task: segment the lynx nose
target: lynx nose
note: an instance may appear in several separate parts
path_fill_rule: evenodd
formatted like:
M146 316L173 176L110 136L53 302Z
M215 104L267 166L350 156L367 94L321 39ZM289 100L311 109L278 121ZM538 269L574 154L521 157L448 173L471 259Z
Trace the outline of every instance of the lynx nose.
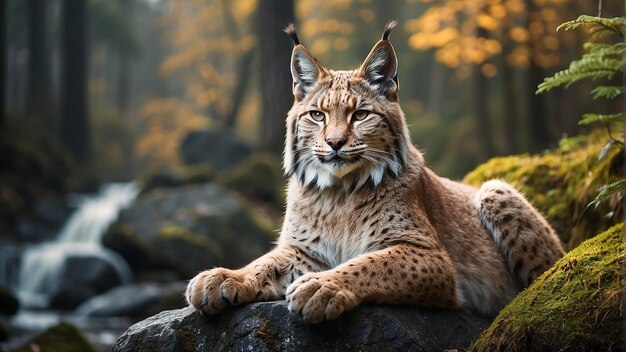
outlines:
M334 150L338 150L339 149L344 145L346 144L346 139L338 138L330 138L326 139L327 144Z

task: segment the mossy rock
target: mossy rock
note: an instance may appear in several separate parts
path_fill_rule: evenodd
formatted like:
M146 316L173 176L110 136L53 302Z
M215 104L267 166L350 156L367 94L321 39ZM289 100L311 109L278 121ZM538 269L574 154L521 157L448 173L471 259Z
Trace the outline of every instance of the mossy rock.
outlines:
M137 234L134 228L128 225L119 222L115 222L109 226L107 232L103 235L102 242L104 246L116 252L121 255L135 272L140 270L153 268L157 254L154 250L152 245L145 239Z
M20 118L18 122L0 131L0 232L10 232L17 219L36 203L38 199L50 194L60 194L69 190L73 190L74 180L79 173L75 163L56 136L43 126L41 122L34 119Z
M275 240L275 233L269 223L254 213L242 197L213 183L208 183L169 188L156 189L139 198L129 207L121 211L117 223L111 225L103 239L103 244L125 258L136 274L147 270L160 269L172 270L186 279L194 275L200 270L216 266L241 267L266 252L271 246L271 241Z
M217 182L226 187L239 192L249 198L273 204L282 207L284 200L284 195L285 179L284 179L280 160L275 156L266 152L259 152L249 157L235 167L218 178Z
M21 347L12 351L15 352L29 352L33 351L48 352L97 352L97 350L85 337L77 328L69 324L63 322L55 326L38 335Z
M588 208L588 204L596 197L598 188L605 184L615 181L622 177L623 156L618 148L615 148L599 162L598 155L607 141L607 135L597 132L586 136L563 139L557 149L548 151L541 155L523 155L494 158L479 166L464 178L464 182L478 186L484 182L493 179L501 179L510 183L524 193L531 203L546 216L568 248L573 248L591 235L599 232L615 224L620 221L623 207L623 195L619 194L610 201L602 204L596 208Z
M156 241L156 246L160 259L167 262L168 266L176 268L179 273L185 277L192 277L200 271L215 265L223 261L223 253L220 245L204 235L198 234L188 229L173 223L166 223L158 234Z
M624 255L623 222L585 242L567 254L503 309L492 324L471 347L470 351L602 351L620 350L623 345L623 317L621 306Z
M19 306L19 302L17 299L9 289L3 286L0 286L0 314L9 315L13 315L18 312Z
M198 164L168 169L170 168L157 167L146 172L139 178L140 188L139 194L143 195L155 189L162 188L176 187L193 184L212 182L215 177L214 171L209 165L203 164Z

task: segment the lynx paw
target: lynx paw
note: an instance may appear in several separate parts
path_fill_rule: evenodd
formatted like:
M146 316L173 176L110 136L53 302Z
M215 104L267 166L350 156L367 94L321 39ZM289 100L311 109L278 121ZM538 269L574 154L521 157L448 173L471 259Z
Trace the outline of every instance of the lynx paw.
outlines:
M301 277L288 287L286 297L288 304L288 309L293 313L300 315L306 322L315 324L325 320L329 320L336 319L344 312L354 308L358 303L356 295L342 286L338 281L331 278L324 278L320 275L311 273Z
M190 281L185 294L187 302L195 308L209 315L215 314L227 307L229 305L236 305L252 301L260 290L257 286L254 280L250 280L247 275L234 271L222 268L217 268L205 271L199 274Z

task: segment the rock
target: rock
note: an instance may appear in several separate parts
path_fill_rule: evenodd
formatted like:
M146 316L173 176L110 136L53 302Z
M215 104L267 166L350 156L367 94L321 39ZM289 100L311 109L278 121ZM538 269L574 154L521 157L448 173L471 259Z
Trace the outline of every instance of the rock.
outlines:
M2 319L0 319L0 342L8 341L11 335L11 330L7 323Z
M403 306L365 305L345 314L336 320L315 325L307 325L288 311L285 301L256 303L225 311L218 315L207 318L190 307L182 309L162 312L130 327L118 340L113 348L115 352L145 351L158 350L163 352L186 351L342 351L350 350L361 351L387 350L392 351L439 351L465 348L484 329L488 326L489 322L477 317L466 311L429 310Z
M34 241L39 242L55 238L62 228L74 209L68 206L67 202L63 197L55 196L47 196L36 201L33 207L23 216L18 219L16 228L21 240Z
M61 323L53 327L36 336L22 346L12 351L13 352L52 351L75 352L98 352L93 346L78 329L71 325L66 323Z
M123 256L135 272L156 268L176 270L184 279L191 277L201 270L218 265L232 267L244 265L267 251L274 236L271 228L250 213L244 202L231 192L213 184L197 184L175 188L155 190L136 200L134 204L120 213L118 223L110 227L103 239L103 243Z
M76 310L77 316L102 317L129 317L136 321L144 319L159 312L164 310L181 308L186 305L183 294L186 288L186 282L176 282L168 284L145 283L126 285L114 288L101 295L94 297L80 305Z
M479 166L464 178L464 182L478 186L489 179L502 179L516 186L529 200L532 204L546 216L568 248L573 248L591 235L599 232L621 221L623 210L623 195L617 195L610 200L603 203L592 211L586 207L595 199L599 187L622 178L624 158L620 148L612 148L603 159L598 162L598 153L608 141L604 130L586 136L561 139L559 149L547 151L539 155L525 155L494 158Z
M247 197L260 201L270 203L282 209L284 200L285 178L284 180L280 159L270 153L260 152L251 156L229 171L223 174L218 180L219 183L230 189L240 192Z
M6 287L0 285L0 314L7 315L13 315L18 312L19 306L19 302L10 290Z
M105 248L87 243L51 243L32 248L24 253L20 276L28 275L28 280L21 279L20 289L24 294L24 305L29 307L46 308L73 309L85 300L131 280L133 275L126 264L120 256Z
M200 165L194 165L186 166L174 169L168 169L160 168L148 172L140 178L140 190L139 194L142 195L154 189L160 188L177 187L190 184L203 183L211 182L214 178L214 170L208 165L198 164Z
M60 281L56 290L51 294L49 306L53 308L68 309L73 309L81 303L90 298L122 284L129 279L124 277L112 263L99 257L85 256L67 257L63 266L63 270L58 277Z
M471 351L603 351L620 350L623 346L623 314L622 310L624 250L623 233L623 222L585 242L567 254L550 269L543 274L527 289L522 292L508 305L503 309L490 327L486 330L472 347Z
M224 171L238 164L250 155L253 151L252 146L242 140L227 130L203 130L192 132L185 137L181 144L180 149L183 160L186 164L192 164L205 163L209 165L218 172Z

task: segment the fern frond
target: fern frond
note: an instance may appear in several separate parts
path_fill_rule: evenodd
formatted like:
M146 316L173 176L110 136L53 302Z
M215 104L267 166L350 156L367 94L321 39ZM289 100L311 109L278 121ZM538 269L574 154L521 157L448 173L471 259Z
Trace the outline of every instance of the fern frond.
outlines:
M588 43L585 47L589 52L585 53L580 60L571 61L569 68L558 72L551 77L547 77L538 87L536 93L537 95L563 85L567 87L573 83L586 78L596 79L605 78L609 79L616 75L622 73L626 62L623 54L626 49L626 46L621 43L610 44Z
M624 94L624 90L623 86L598 86L591 91L594 100L598 98L614 99Z
M617 35L623 38L622 30L626 25L626 18L622 17L611 18L607 18L585 15L580 15L577 19L566 22L557 27L557 31L562 29L566 30L570 30L586 26L591 28L592 38L597 39L610 35Z
M604 185L598 189L598 193L596 197L593 201L588 204L587 208L592 207L590 206L598 207L599 204L614 194L619 192L623 192L626 185L626 179L622 179L605 185Z
M604 114L587 113L582 115L582 119L577 123L580 125L588 125L593 123L600 122L606 124L610 124L623 121L623 113L610 114L602 115Z

